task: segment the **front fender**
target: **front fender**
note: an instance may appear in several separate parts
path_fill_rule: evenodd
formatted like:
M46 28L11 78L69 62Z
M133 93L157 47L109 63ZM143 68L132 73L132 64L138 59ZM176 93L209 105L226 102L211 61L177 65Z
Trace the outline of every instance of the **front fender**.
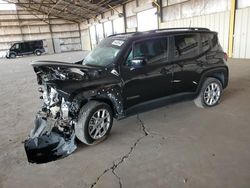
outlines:
M95 100L102 101L107 103L111 106L113 110L115 115L122 115L124 111L124 102L122 96L121 87L117 85L113 86L111 86L102 88L94 89L86 91L84 91L78 94L74 97L73 101L77 101L81 106L85 104L89 101L91 100Z

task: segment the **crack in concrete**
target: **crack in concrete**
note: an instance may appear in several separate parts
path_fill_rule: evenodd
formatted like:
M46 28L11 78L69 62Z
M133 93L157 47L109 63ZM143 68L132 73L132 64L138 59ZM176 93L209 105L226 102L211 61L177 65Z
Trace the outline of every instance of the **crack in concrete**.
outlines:
M167 137L166 137L160 133L155 131L150 130L149 132L148 128L144 125L144 122L140 119L139 114L137 114L137 118L138 120L141 124L142 129L145 135L146 136L150 135L151 137L155 137L152 135L155 135L161 137L163 139L167 139Z
M112 166L104 170L102 174L98 176L95 182L91 184L90 188L94 188L97 184L98 182L101 178L103 176L108 172L111 171L116 178L118 179L120 188L122 188L122 182L120 177L116 174L115 169L121 164L125 161L125 159L129 158L130 156L133 152L135 148L138 144L143 138L148 136L150 133L147 129L143 122L140 118L138 114L137 116L137 120L139 121L143 131L144 135L137 139L134 143L130 148L129 152L128 152L122 157L121 158L117 163L114 160Z
M147 130L147 129L145 125L144 126L144 122L140 119L139 114L137 114L137 118L141 125L143 131L146 137L147 136L151 133Z
M114 169L113 168L112 172L116 177L119 181L119 187L122 188L122 183L121 179L116 173Z

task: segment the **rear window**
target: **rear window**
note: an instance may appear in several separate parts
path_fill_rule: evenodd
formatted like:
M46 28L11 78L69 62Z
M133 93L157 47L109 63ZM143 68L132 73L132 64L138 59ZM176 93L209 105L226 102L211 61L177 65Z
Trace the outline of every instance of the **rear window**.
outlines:
M178 35L174 37L175 41L175 58L178 59L182 59L191 58L197 56L199 53L199 38L197 34L187 34L183 35Z

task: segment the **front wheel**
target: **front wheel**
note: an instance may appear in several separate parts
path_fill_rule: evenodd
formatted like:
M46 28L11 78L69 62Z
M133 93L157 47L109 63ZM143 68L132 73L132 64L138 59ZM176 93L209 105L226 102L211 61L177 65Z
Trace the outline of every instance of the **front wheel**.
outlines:
M215 106L220 103L221 97L223 92L223 88L221 83L218 79L210 77L211 78L207 78L203 84L203 85L199 94L199 95L194 101L197 106L200 107L204 108L205 107L211 107Z
M108 104L96 101L91 101L89 102L83 106L79 113L79 118L77 123L75 126L75 133L77 138L82 142L88 145L92 145L100 142L104 140L109 134L112 127L113 121L113 113L111 108Z
M12 59L16 58L16 54L12 53L8 56Z

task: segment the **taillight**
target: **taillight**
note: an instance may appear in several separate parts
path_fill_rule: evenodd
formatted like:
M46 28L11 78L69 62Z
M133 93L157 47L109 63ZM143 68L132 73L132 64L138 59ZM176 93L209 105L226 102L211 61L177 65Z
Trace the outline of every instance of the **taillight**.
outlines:
M226 53L224 53L224 58L227 62L228 60L228 54Z

